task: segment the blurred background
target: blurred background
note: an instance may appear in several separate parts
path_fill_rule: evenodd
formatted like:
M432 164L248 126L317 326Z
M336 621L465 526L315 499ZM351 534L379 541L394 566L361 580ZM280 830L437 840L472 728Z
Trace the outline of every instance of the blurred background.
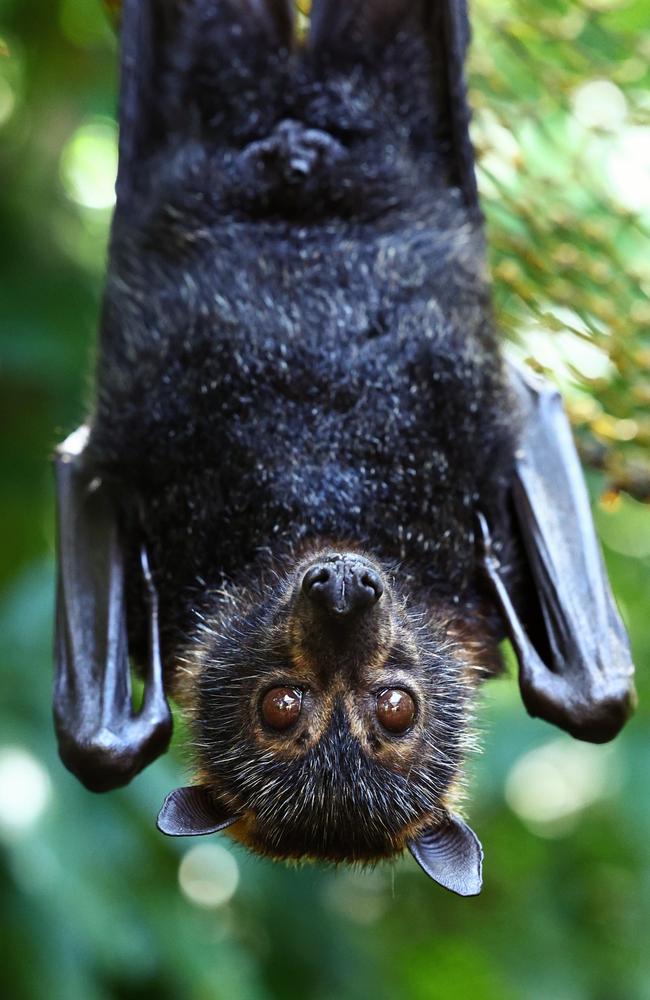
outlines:
M473 762L469 815L486 848L485 888L479 899L461 900L431 885L410 860L368 872L287 869L254 859L219 836L198 842L165 840L153 824L164 794L187 777L179 745L125 790L100 798L85 792L58 762L50 718L53 581L52 448L82 419L99 308L116 162L115 100L116 40L98 0L0 0L0 588L0 991L5 998L251 1000L300 996L316 1000L478 998L549 1000L647 1000L650 996L650 515L650 173L649 0L474 0L470 80L498 317L512 352L551 374L565 393L585 465L611 579L632 638L641 700L637 715L616 743L603 747L580 744L524 714L513 678L490 684L479 712L485 752Z

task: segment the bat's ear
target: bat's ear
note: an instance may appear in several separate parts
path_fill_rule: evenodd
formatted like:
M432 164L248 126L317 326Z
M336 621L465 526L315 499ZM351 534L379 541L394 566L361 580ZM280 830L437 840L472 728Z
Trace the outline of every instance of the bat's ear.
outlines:
M170 793L165 800L157 820L158 829L169 836L197 836L215 833L235 823L240 817L233 815L221 806L204 786L190 786L177 789Z
M468 825L460 817L449 813L442 824L427 829L419 837L408 844L409 850L417 862L429 877L445 888L461 896L471 896L479 894L482 884L482 872L483 850L478 838Z

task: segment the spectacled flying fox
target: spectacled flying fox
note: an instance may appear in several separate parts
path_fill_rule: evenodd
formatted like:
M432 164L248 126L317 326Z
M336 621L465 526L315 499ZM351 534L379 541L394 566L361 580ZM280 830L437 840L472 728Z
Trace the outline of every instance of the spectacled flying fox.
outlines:
M91 791L124 785L168 747L172 729L167 697L176 699L189 721L196 782L167 796L157 823L170 836L227 833L257 853L275 858L361 863L393 858L407 848L432 879L462 896L476 894L481 886L482 846L456 811L474 704L481 682L500 670L499 642L509 636L519 662L521 692L527 710L588 741L607 741L619 731L633 706L630 651L604 572L570 428L555 390L503 360L493 320L464 79L468 26L465 0L313 0L309 32L299 33L286 0L123 0L119 170L92 411L58 451L59 551L55 716L62 761ZM131 707L130 660L139 665L146 684L140 711Z

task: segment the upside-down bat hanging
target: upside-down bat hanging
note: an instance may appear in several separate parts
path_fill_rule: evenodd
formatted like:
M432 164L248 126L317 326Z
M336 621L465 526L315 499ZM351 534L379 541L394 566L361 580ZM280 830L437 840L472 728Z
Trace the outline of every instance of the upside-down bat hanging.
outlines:
M167 695L177 698L189 721L197 782L169 794L157 822L167 835L196 835L224 829L253 850L276 858L361 862L393 857L407 847L431 878L461 895L480 891L482 853L478 840L455 810L477 688L500 668L498 644L507 634L519 660L521 693L527 710L588 741L614 737L629 714L633 697L629 646L606 579L571 433L556 392L502 360L492 321L464 80L468 25L464 0L314 0L307 38L297 40L289 1L276 0L127 0L123 3L119 173L92 414L58 451L59 565L55 715L62 760L91 790L104 791L124 784L167 748L172 727ZM141 711L132 709L129 659L140 665L146 683Z

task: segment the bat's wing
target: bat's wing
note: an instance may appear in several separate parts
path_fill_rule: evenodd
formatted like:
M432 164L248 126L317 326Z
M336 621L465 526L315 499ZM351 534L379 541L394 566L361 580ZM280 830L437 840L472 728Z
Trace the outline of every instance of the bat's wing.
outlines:
M310 43L312 49L324 51L347 45L358 46L360 39L378 37L383 44L400 31L412 30L418 35L424 35L430 54L430 65L435 115L435 153L443 152L448 163L451 184L460 189L467 207L473 213L480 214L474 166L474 151L469 135L470 110L468 105L464 66L470 35L466 0L346 0L312 0Z
M58 580L55 649L56 669L54 695L54 714L60 754L65 765L92 791L105 791L126 784L143 768L167 749L173 721L165 698L159 650L157 600L144 549L142 555L143 584L149 619L149 662L142 707L138 713L133 710L127 641L122 549L117 519L111 498L101 481L89 478L83 455L88 430L80 428L59 448L56 460L58 511Z
M489 529L484 518L480 517L485 547L485 567L520 665L520 689L529 713L554 723L580 739L602 743L614 737L630 715L634 705L633 668L627 636L611 592L595 532L587 492L569 424L558 392L546 383L513 367L510 375L523 416L523 430L517 455L513 492L515 515L525 554L527 579L522 588L531 592L534 621L528 608L525 617L542 639L537 649L519 616L490 545Z

